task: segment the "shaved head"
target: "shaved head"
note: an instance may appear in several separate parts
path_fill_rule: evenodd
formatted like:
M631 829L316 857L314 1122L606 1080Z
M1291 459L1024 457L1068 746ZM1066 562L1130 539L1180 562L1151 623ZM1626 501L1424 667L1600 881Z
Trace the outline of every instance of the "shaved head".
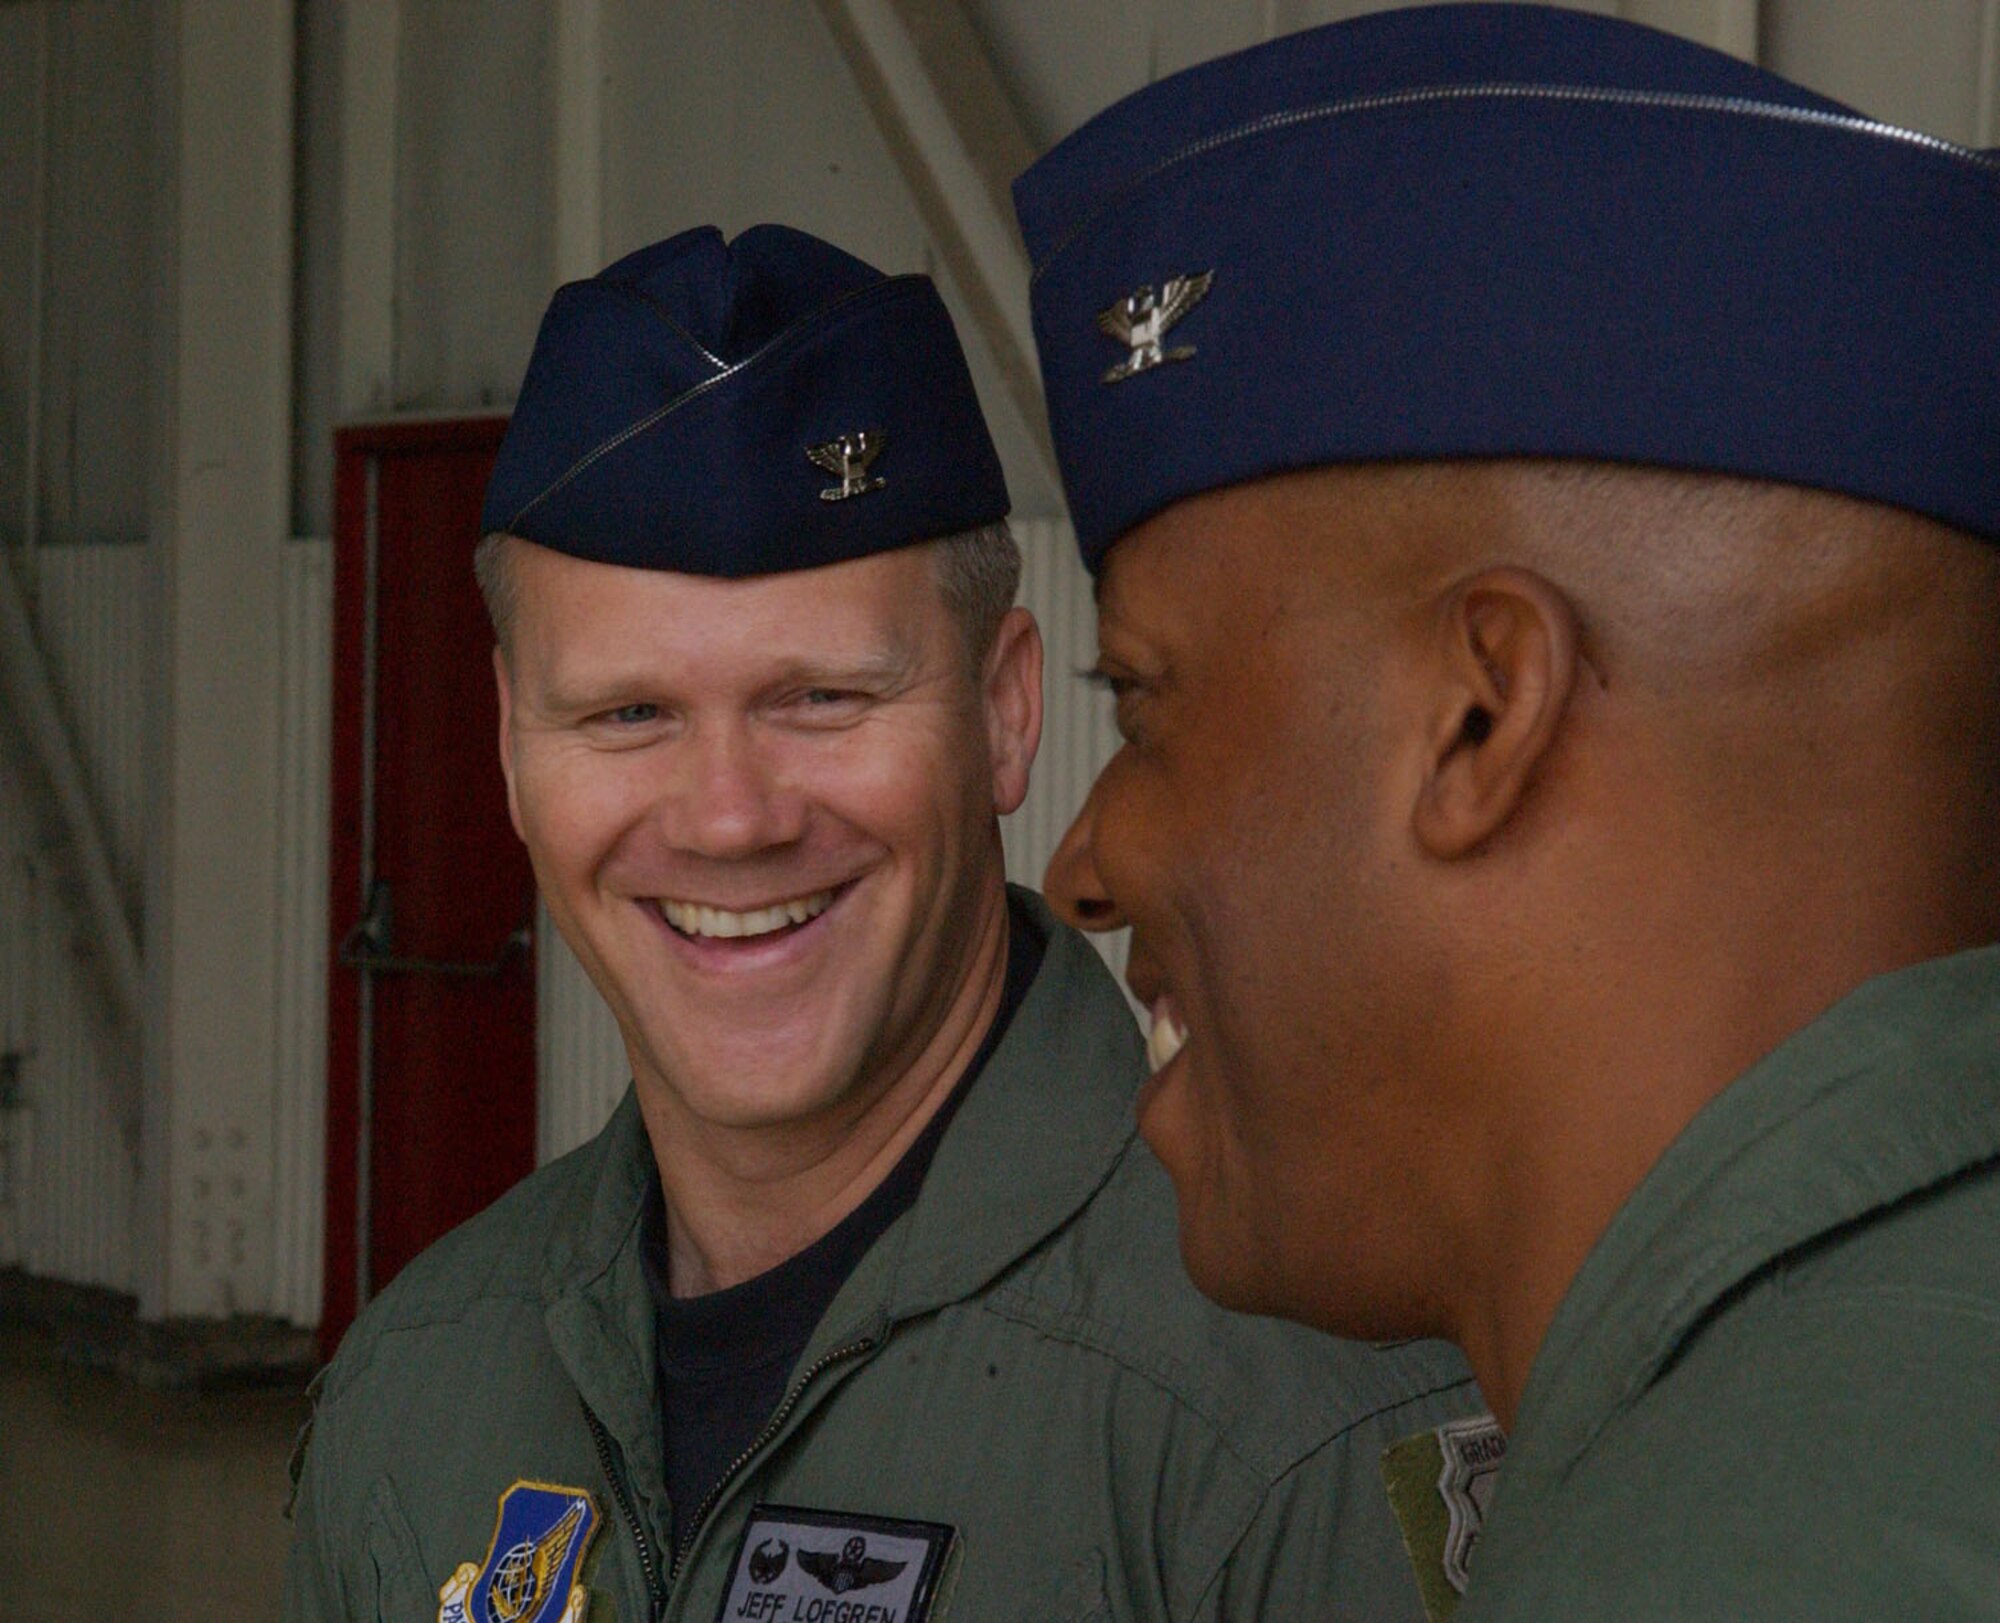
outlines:
M1898 776L1935 775L1969 824L2000 831L2000 547L1912 513L1844 496L1763 481L1587 462L1518 460L1331 468L1287 479L1302 535L1335 513L1352 516L1363 498L1385 532L1368 557L1369 585L1407 607L1436 600L1480 570L1512 565L1542 575L1575 609L1580 654L1596 684L1644 707L1653 727L1674 732L1689 770L1686 786L1708 797L1765 793L1769 774L1809 772L1824 785L1867 754L1895 752Z
M1277 476L1177 502L1119 540L1100 578L1100 666L1115 687L1124 742L1050 869L1049 890L1078 922L1133 925L1134 989L1194 1034L1141 1121L1183 1197L1183 1249L1198 1284L1234 1307L1291 1315L1349 1335L1442 1334L1464 1346L1496 1404L1516 1395L1549 1313L1604 1224L1691 1118L1733 1078L1869 977L2000 938L2000 549L1901 510L1759 481L1574 462L1512 460L1339 466Z

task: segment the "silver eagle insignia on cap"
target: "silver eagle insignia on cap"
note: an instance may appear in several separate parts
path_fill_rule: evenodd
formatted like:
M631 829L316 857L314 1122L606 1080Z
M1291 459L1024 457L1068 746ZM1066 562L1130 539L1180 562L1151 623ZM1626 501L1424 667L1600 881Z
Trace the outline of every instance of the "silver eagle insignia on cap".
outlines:
M1097 324L1110 337L1129 346L1130 355L1104 372L1101 381L1109 385L1165 363L1188 360L1196 353L1192 345L1165 349L1161 342L1167 331L1207 294L1213 279L1213 271L1169 278L1157 292L1149 283L1097 314Z
M878 429L864 429L843 434L825 443L807 448L806 453L813 463L840 478L840 485L821 489L819 495L822 501L842 501L881 488L886 482L882 476L868 477L868 470L886 445L886 432Z

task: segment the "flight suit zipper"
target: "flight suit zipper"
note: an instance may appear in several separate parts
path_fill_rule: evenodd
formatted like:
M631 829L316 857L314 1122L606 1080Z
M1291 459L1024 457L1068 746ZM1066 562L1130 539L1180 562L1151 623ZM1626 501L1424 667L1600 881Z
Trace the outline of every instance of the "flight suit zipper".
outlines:
M662 1623L668 1603L669 1587L663 1583L651 1541L633 1503L621 1471L614 1460L609 1436L588 1403L579 1400L609 1491L634 1541L649 1597L651 1623Z
M765 1426L712 1487L687 1525L690 1531L673 1552L664 1583L654 1549L614 1455L609 1435L587 1402L579 1400L610 1494L633 1540L648 1592L651 1623L663 1623L674 1584L703 1526L732 1480L779 1434L805 1392L820 1375L838 1363L874 1350L882 1338L868 1336L830 1351L814 1362L790 1389Z
M868 1336L832 1350L814 1362L790 1389L765 1426L711 1488L687 1526L688 1532L675 1549L668 1575L669 1589L677 1579L685 1560L697 1540L704 1524L733 1479L779 1434L801 1397L816 1378L839 1362L874 1350L885 1337Z

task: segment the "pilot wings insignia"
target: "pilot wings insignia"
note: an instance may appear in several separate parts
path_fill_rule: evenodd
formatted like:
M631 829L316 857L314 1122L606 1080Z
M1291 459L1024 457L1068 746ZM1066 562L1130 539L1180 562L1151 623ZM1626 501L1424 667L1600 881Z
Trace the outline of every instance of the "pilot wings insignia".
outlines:
M865 1539L858 1535L847 1539L840 1552L799 1550L796 1556L797 1566L835 1594L873 1587L897 1577L908 1563L867 1556Z
M1119 382L1138 373L1171 362L1187 360L1196 353L1192 345L1164 349L1162 341L1168 331L1207 294L1213 279L1212 271L1169 278L1157 292L1151 284L1144 286L1097 314L1097 325L1111 338L1127 345L1131 353L1104 373L1101 382L1108 384Z
M868 470L886 445L886 433L878 429L865 429L843 434L820 445L808 447L806 453L813 463L840 479L840 485L821 489L819 495L824 502L845 500L882 487L886 480L880 476L868 478Z

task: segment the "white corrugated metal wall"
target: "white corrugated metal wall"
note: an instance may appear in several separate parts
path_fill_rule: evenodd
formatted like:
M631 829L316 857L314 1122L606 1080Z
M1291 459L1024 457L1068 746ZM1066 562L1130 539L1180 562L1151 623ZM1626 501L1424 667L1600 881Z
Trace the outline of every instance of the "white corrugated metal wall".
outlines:
M891 268L934 268L958 297L815 0L606 0L495 9L476 0L381 0L365 8L302 8L297 527L328 528L327 431L341 410L476 409L508 398L557 265L601 259L689 224L783 218L829 235ZM30 0L0 7L0 105L41 115L0 121L0 544L15 547L133 914L139 914L148 788L139 737L154 629L146 584L147 417L134 384L155 358L137 266L152 264L146 76L152 39L138 9L99 0ZM130 1289L136 1198L109 1077L129 1060L106 1035L21 771L0 756L0 1049L0 1170L0 1264ZM236 1299L308 1323L317 1315L323 1042L327 562L324 542L286 548L277 926L273 1266ZM1599 0L1589 8L1656 22L1741 51L1886 118L1982 145L2000 136L2000 0ZM961 0L1032 146L1042 146L1138 83L1220 50L1370 8L1347 0ZM1010 871L1033 880L1109 742L1103 705L1070 674L1092 656L1092 610L1049 483L1019 420L995 409L1029 563L1023 595L1045 626L1050 720L1031 800L1005 828ZM544 1154L587 1137L623 1086L623 1057L607 1016L552 933L544 930L541 996ZM994 355L976 332L968 344L983 391L996 392ZM563 64L579 38L598 53L590 73Z
M597 996L580 964L562 941L543 910L537 921L538 981L537 1013L538 1115L538 1155L543 1162L587 1142L607 1118L624 1091L629 1074L621 1036L607 1006Z
M9 769L0 780L0 858L7 911L0 919L0 970L9 982L0 997L0 1044L15 1057L11 1107L0 1107L5 1183L0 1190L0 1260L41 1274L122 1290L131 1288L135 1154L120 1125L120 1098L130 1086L137 1057L111 1028L51 844L52 830L29 798L25 773ZM42 632L44 657L66 701L71 734L97 802L122 892L135 914L145 817L143 707L149 628L149 555L142 545L42 546L26 557L33 571L25 582Z
M276 1088L273 1277L270 1311L299 1324L315 1324L319 1316L323 1254L324 1119L329 921L328 902L332 557L329 542L301 539L285 550L280 836L279 929L273 949L278 968L279 1007L273 1073Z

